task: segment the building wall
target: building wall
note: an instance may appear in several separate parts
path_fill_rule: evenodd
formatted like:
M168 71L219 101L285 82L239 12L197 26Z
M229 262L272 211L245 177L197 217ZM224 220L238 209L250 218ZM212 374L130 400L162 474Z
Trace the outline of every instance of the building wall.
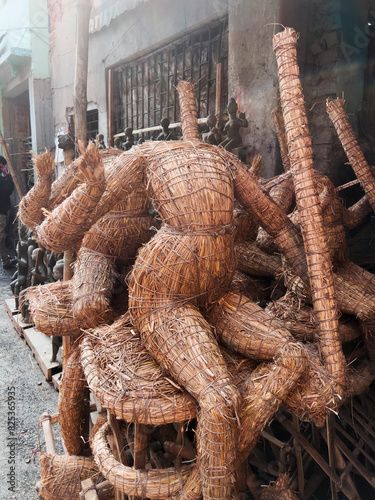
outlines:
M229 21L229 51L228 72L229 98L234 97L249 122L248 128L241 131L245 148L249 158L256 154L263 154L262 176L269 177L282 170L271 112L279 104L276 62L272 47L273 32L280 29L277 23L293 27L301 34L297 48L308 117L313 138L316 167L335 179L338 165L345 159L323 105L327 97L335 98L345 91L349 111L355 114L361 112L364 66L366 62L366 41L360 42L359 30L365 30L367 12L374 0L251 0L192 0L188 2L181 0L134 0L135 7L117 16L104 27L90 35L89 52L88 99L90 109L97 108L99 112L99 128L107 140L107 117L106 70L124 61L129 61L160 46L189 31L227 14ZM56 133L66 132L68 125L66 113L73 108L74 68L76 37L75 0L49 0L50 12L51 72ZM345 52L349 43L353 48L349 63Z

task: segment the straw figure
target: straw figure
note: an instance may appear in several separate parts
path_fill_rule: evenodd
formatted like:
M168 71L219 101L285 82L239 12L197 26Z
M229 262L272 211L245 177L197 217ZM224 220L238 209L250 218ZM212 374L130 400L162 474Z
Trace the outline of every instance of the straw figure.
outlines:
M184 141L147 143L133 148L116 159L106 170L107 188L91 217L92 222L146 183L149 198L163 220L163 226L147 245L141 248L130 278L129 289L129 305L133 323L140 332L144 344L153 357L197 400L200 408L198 423L198 461L203 480L203 493L205 498L229 498L236 462L237 415L239 406L239 396L228 371L210 327L199 311L209 307L222 297L229 286L234 272L234 261L232 228L234 196L235 192L242 205L252 211L254 218L272 234L291 265L306 279L306 264L297 229L260 188L256 177L235 157L224 150L202 143L199 139L193 89L186 81L179 85ZM292 390L306 364L302 346L289 337L275 346L275 361L262 369L262 380L269 380L268 384L251 383L253 392L247 416L258 432L279 405L278 395L286 380L291 382L284 391ZM265 391L274 402L263 413ZM257 344L262 341L252 332L246 342ZM66 201L65 213L69 213L69 204L74 202L74 193ZM39 230L48 240L48 230L44 222ZM52 238L60 223L50 223ZM78 236L77 224L85 231L87 226L78 219L75 230ZM246 449L247 454L256 443L252 441ZM93 155L93 159L100 161L98 156Z

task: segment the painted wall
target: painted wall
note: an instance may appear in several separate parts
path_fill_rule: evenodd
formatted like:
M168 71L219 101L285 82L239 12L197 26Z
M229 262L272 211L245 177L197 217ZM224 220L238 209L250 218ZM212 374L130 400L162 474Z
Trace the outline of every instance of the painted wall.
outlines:
M121 14L110 21L108 25L90 35L88 84L89 107L99 110L99 128L107 140L107 122L106 69L121 62L133 59L156 48L189 31L227 14L229 22L229 47L228 70L229 98L234 96L249 122L249 128L241 130L249 159L255 154L263 155L262 175L269 178L282 170L271 111L279 104L276 62L272 47L272 37L278 23L293 27L301 34L297 48L308 117L310 122L317 168L335 178L334 172L343 156L324 108L325 99L346 92L349 108L355 113L361 109L363 86L363 75L366 46L354 54L352 64L346 64L344 59L345 42L348 36L358 45L355 29L363 24L368 9L374 0L236 0L225 1L221 0L145 0L141 2L135 1L136 7ZM76 41L75 0L49 0L51 31L51 71L55 125L55 132L67 131L66 113L73 108L74 66ZM347 16L350 4L358 16Z

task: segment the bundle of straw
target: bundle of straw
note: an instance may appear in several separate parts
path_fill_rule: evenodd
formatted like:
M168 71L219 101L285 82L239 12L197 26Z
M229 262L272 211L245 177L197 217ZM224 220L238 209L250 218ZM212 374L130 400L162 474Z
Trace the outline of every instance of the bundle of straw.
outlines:
M291 292L288 293L275 302L270 302L265 309L266 312L273 316L282 320L286 328L298 339L312 342L315 341L316 333L316 325L314 319L312 307L304 302ZM338 329L340 338L342 343L349 342L360 336L360 330L357 321L352 318L340 318Z
M327 100L326 107L329 116L333 123L340 140L351 165L364 191L373 210L375 210L375 178L362 152L348 119L345 108L345 99L336 99L331 101Z
M236 271L233 278L230 290L248 297L255 302L259 302L263 299L268 299L270 295L270 286L269 282L265 279L259 278L254 278L240 271Z
M304 349L308 359L307 367L298 381L292 392L288 394L285 400L286 406L302 420L307 421L314 421L317 427L322 427L325 423L326 416L336 405L335 398L336 394L335 389L336 382L323 366L316 346L312 344L305 344Z
M104 167L99 152L94 143L90 143L85 153L82 158L80 165L81 171L85 178L86 182L78 186L69 198L55 208L51 215L49 213L44 221L36 230L38 240L43 246L56 253L62 252L71 247L80 241L84 232L92 225L91 214L103 193L105 187L104 176Z
M282 262L279 255L269 255L260 249L254 241L247 241L245 242L237 242L235 245L235 250L237 258L237 269L250 275L255 276L274 276L281 275L283 270L282 267Z
M119 418L132 422L160 425L172 422L182 422L194 418L196 414L196 405L194 400L187 394L161 370L160 366L153 360L143 346L138 333L131 327L128 314L124 316L109 326L103 326L87 332L81 344L81 360L87 382L91 390L106 409Z
M50 196L52 180L52 173L54 166L54 159L50 152L46 151L47 152L37 155L33 155L35 168L36 173L38 177L36 182L32 189L22 198L19 206L18 215L22 223L30 229L33 230L43 221L44 217L42 209L46 207Z
M76 336L80 335L80 326L77 320L73 317L71 284L69 281L46 284L28 288L22 295L21 304L27 301L31 316L36 328L46 335L55 336L66 336L64 335Z
M186 465L182 465L179 470L173 468L145 470L141 469L136 469L126 466L115 460L106 437L110 432L110 427L106 422L96 434L93 441L93 449L95 460L102 474L114 485L115 489L130 496L135 496L143 498L158 499L166 499L177 494L188 481L192 488L196 485L189 480L196 469L195 464Z
M81 430L83 422L84 408L84 400L86 383L83 372L80 360L80 351L78 346L75 346L70 355L64 367L63 374L60 386L58 404L59 422L63 439L69 455L81 455L83 451L83 440L81 437Z
M127 199L117 203L114 208L100 219L85 235L75 266L75 270L73 278L73 308L75 317L86 327L94 327L100 323L110 309L109 305L116 277L115 263L125 265L131 263L134 259L138 248L150 238L150 228L152 220L147 210L148 202L144 188L133 191Z
M280 474L277 479L276 482L272 483L263 490L261 495L260 500L298 500L298 496L291 490L290 485L290 477L286 474Z
M179 95L181 123L184 141L200 140L200 136L198 130L196 103L194 92L194 86L190 82L184 81L180 81L177 86L177 90Z
M334 281L331 262L327 245L314 172L312 156L312 148L307 119L304 107L304 100L300 82L296 51L297 35L293 29L288 28L274 36L274 49L277 61L279 75L280 93L292 172L294 183L296 200L305 248L311 291L314 307L314 312L318 327L319 343L326 370L334 376L337 382L337 389L338 401L343 394L345 385L345 361L337 331L338 323L338 313L334 290Z
M233 230L234 241L244 241L256 238L258 227L256 223L253 218L252 214L242 208L239 203L235 201L234 210L234 232Z
M101 477L98 467L93 459L84 457L63 455L64 456L50 455L42 452L40 456L41 472L41 482L42 484L41 495L44 500L79 500L79 496L81 491L81 481L92 477L96 483Z
M86 180L80 166L83 157L81 156L73 161L53 183L51 189L51 193L47 207L49 211L52 211L67 198L68 198L77 187ZM108 165L118 156L123 153L121 150L111 149L99 150L104 166Z
M289 214L294 206L294 192L293 181L291 177L286 177L279 183L274 186L268 191L272 199L285 214ZM262 228L259 228L256 240L260 249L268 253L273 253L278 250L272 237Z
M279 144L281 157L285 173L286 172L290 171L291 166L290 163L289 153L287 139L285 132L284 118L280 106L272 111L272 115L275 123L277 136Z

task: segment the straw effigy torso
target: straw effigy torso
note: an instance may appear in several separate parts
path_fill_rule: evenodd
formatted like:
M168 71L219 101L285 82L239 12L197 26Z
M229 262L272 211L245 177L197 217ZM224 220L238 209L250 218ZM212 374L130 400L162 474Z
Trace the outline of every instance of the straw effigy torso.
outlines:
M170 143L160 143L152 147L152 154L147 155L146 180L149 196L163 222L162 227L149 244L141 249L131 278L130 289L132 312L138 317L148 313L150 307L161 307L172 304L181 305L188 302L197 306L208 306L222 296L230 285L235 265L233 242L233 220L234 194L232 177L225 161L211 148L199 142L176 142Z

